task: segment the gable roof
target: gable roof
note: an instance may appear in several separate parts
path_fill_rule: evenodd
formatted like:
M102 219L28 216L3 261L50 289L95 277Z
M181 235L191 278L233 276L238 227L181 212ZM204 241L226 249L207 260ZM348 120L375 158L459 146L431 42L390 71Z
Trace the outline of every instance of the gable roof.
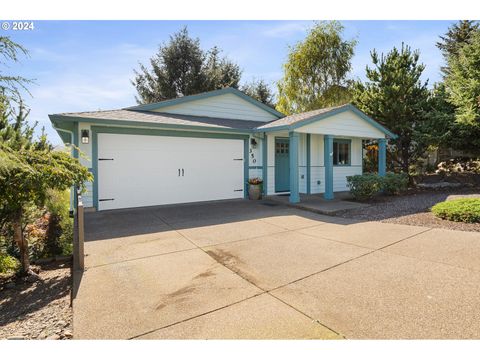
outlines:
M93 123L122 125L135 126L147 126L152 125L164 127L196 129L208 128L213 129L233 131L237 130L242 131L250 131L265 122L231 119L203 117L158 112L120 109L118 110L94 111L89 112L67 113L48 115L52 121L68 122L79 121L89 121Z
M124 110L143 111L149 111L158 110L165 107L184 103L208 98L210 97L222 95L227 94L233 94L245 100L263 110L273 115L278 118L284 117L285 115L255 99L247 95L241 91L237 89L230 87L220 89L202 93L194 95L185 96L178 98L163 101L154 103L139 105L126 108Z
M339 106L326 108L290 115L277 120L272 121L256 128L257 131L269 131L288 130L290 131L306 125L346 111L352 111L362 119L377 129L393 139L398 137L389 130L368 116L353 105L351 103Z

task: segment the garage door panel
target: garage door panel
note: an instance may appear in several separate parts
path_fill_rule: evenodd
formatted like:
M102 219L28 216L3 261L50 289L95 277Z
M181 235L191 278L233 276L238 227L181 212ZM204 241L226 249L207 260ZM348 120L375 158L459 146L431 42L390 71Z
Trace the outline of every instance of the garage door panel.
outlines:
M243 197L244 179L243 140L132 135L116 134L98 134L98 158L112 158L113 160L98 161L98 190L99 200L99 210L202 201L238 198Z

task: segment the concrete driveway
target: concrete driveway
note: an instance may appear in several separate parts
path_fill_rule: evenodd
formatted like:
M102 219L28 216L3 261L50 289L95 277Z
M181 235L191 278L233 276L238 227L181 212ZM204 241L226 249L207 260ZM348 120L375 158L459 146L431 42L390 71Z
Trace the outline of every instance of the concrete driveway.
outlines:
M358 222L315 214L271 203L240 201L233 201L92 213L86 215L86 270L81 278L74 303L74 338L125 339L135 338L146 339L327 339L350 338L388 339L449 338L480 338L480 234L374 222Z

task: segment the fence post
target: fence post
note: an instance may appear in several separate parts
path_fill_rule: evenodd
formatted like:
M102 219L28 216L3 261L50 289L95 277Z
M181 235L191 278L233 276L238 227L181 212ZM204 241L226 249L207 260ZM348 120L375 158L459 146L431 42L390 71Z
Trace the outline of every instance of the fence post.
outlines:
M79 196L76 190L75 195L77 199L74 220L74 233L73 256L73 264L74 270L78 270L83 271L84 269L84 209L80 194Z

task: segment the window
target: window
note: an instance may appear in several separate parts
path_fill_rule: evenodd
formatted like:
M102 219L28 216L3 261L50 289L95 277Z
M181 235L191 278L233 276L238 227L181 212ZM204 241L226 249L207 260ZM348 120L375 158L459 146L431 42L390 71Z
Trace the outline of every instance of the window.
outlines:
M350 148L351 144L350 140L333 139L333 165L340 166L350 165Z

